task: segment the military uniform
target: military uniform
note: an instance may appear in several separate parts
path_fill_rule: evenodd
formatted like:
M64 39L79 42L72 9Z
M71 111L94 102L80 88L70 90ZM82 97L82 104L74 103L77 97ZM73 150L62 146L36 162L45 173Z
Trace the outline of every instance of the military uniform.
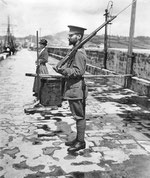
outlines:
M62 74L66 76L64 88L63 97L64 99L69 101L70 108L75 120L82 119L84 119L83 107L84 107L82 103L83 97L83 92L85 92L85 97L87 97L87 88L87 86L85 91L84 91L83 90L83 81L84 83L82 76L84 75L86 68L86 58L87 60L86 54L84 48L83 48L78 49L78 50L73 58L67 62L65 66L63 66Z
M85 84L83 76L85 74L86 66L86 62L87 58L86 53L83 47L80 47L76 52L63 66L60 65L61 61L57 64L56 69L57 72L60 73L65 76L65 80L63 96L64 99L68 100L70 108L71 111L73 116L76 121L77 136L74 140L66 142L65 145L71 147L67 149L69 152L73 151L77 151L81 149L84 149L86 144L84 140L86 124L85 115L85 99L87 96L87 87L85 87ZM70 28L69 37L69 44L74 46L78 43L79 43L82 38L85 29L80 27L72 26L67 26Z

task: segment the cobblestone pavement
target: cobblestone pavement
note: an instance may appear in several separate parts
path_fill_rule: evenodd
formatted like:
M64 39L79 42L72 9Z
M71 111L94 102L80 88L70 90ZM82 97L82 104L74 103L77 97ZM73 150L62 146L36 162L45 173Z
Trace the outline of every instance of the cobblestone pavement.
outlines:
M150 178L150 150L149 127L149 117L150 111L146 108L136 104L137 98L140 97L128 89L124 89L107 81L102 80L96 81L87 81L89 88L89 93L87 101L86 112L87 125L86 130L86 149L73 154L69 154L64 143L67 140L72 140L75 136L75 122L72 117L66 100L62 103L62 107L49 108L38 113L30 114L25 114L24 109L32 106L35 98L32 95L33 77L25 77L25 73L34 73L35 69L34 62L36 56L35 52L28 51L24 49L16 54L0 62L0 96L1 100L0 111L0 156L1 160L0 169L0 177L3 178L88 178ZM57 61L49 57L49 69L52 73L52 67ZM141 127L141 117L144 121L147 127Z

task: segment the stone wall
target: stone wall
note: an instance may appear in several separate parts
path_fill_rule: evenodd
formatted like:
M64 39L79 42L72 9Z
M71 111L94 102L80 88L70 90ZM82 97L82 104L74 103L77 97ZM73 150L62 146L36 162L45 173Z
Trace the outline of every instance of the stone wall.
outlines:
M113 50L109 51L108 51L107 68L107 69L112 71L116 73L125 74L126 72L126 68L127 54L120 51L116 51ZM93 65L93 66L103 68L104 58L104 54L103 50L97 49L86 49L86 54L87 52L88 59L87 63ZM55 57L62 58L60 57L65 56L70 49L71 48L60 48L56 47L58 48L48 48L48 51L50 55L54 55Z
M104 54L103 50L97 49L86 49L87 56L88 58L86 71L92 74L102 74L106 75L111 74L126 74L127 66L128 56L127 52L125 52L117 50L108 50L107 69L103 69L104 58ZM133 69L132 71L133 77L131 77L130 86L128 85L129 88L137 92L141 95L145 95L150 96L150 54L140 53L134 53L133 64ZM71 49L69 48L55 48L49 47L51 48L48 48L49 55L50 55L58 59L60 59L67 54L67 52ZM124 87L127 87L127 79L124 77L114 77L116 78L111 78L111 80L120 85Z
M138 53L140 54L135 54L135 60L133 66L133 75L134 75L136 76L150 81L150 54L142 54Z

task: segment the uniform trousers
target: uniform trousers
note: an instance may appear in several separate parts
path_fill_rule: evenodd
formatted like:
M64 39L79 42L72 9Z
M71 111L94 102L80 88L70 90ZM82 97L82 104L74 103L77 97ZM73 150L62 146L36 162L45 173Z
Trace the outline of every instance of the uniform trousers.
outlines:
M83 142L84 140L85 135L86 123L85 115L83 107L83 100L81 99L77 100L68 100L69 102L70 109L74 118L76 122L76 126L77 134L76 139L79 141Z

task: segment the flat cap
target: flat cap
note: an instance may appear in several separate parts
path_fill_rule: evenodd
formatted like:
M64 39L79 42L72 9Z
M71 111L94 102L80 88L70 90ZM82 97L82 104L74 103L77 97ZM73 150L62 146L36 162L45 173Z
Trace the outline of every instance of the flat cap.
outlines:
M40 44L47 45L47 40L43 39L41 39L39 43Z
M88 30L85 28L76 26L68 25L69 29L70 29L69 34L73 34L77 33L84 34L84 30Z

